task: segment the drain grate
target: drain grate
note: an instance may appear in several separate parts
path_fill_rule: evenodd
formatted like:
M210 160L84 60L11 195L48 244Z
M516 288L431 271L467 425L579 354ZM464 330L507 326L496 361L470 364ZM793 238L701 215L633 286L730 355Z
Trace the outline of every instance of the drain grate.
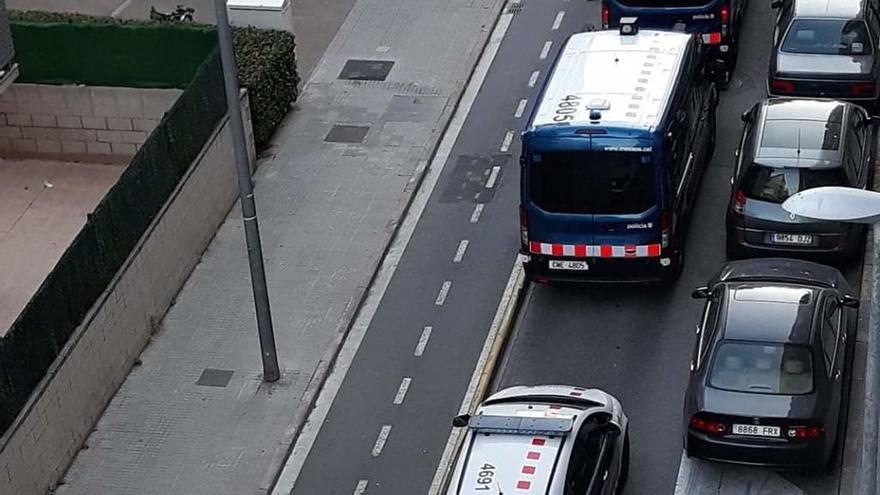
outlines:
M507 8L505 13L510 14L518 14L522 12L524 8L524 4L522 2L519 2L515 3L511 3Z
M201 386L220 387L226 387L230 381L235 371L209 368L205 368L196 384Z
M324 139L325 142L344 143L362 143L364 140L366 135L370 128L369 126L341 125L334 125Z
M348 59L339 75L339 79L350 80L381 81L385 81L394 63L393 61Z

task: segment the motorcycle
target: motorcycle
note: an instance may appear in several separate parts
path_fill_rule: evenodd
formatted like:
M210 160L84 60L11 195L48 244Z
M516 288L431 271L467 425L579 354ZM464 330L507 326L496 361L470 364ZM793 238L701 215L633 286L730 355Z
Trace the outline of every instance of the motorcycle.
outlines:
M187 22L193 22L193 15L196 9L180 5L177 5L173 11L165 12L156 10L155 7L151 6L150 13L150 19L158 21Z

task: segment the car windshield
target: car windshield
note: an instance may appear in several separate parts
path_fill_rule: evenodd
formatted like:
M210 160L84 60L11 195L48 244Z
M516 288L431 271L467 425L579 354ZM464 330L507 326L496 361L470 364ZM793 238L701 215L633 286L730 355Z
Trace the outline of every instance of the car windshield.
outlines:
M848 182L842 167L827 169L776 168L753 164L746 172L742 185L742 190L747 198L774 203L782 203L792 195L800 191L821 186L849 186Z
M808 346L785 344L727 341L721 343L716 353L709 375L709 383L713 388L730 391L780 395L799 395L811 393L813 389L813 375L811 355Z
M868 55L872 53L871 43L867 28L864 21L831 19L798 19L793 22L784 40L781 48L783 52L805 54L848 55Z
M529 169L529 186L531 201L543 210L556 213L587 214L630 214L641 213L652 207L656 203L654 172L650 154L634 152L603 152L556 152L533 154Z

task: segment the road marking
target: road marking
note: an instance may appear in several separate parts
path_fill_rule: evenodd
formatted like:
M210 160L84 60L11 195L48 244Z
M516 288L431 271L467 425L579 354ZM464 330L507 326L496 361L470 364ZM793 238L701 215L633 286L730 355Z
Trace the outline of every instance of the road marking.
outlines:
M460 242L453 260L454 263L459 263L462 261L468 246L469 242L466 238Z
M513 18L513 14L501 14L465 89L436 151L425 171L422 182L384 259L366 299L363 303L336 359L331 373L327 378L308 418L298 435L291 453L273 490L273 495L287 495L292 491L311 449L326 418L382 299L385 294L396 269L433 192L478 95Z
M407 392L411 383L412 379L411 377L404 377L399 387L396 395L393 402L394 405L398 405L402 404L405 398Z
M560 27L563 19L565 15L565 11L559 11L556 16L551 29L554 30L558 30Z
M482 212L484 208L484 204L482 203L478 203L475 207L470 219L470 223L477 223L479 220Z
M500 148L501 153L506 153L509 149L514 137L513 131L508 131L505 135L504 139Z
M528 101L527 99L521 99L518 104L517 108L514 114L515 118L521 118L526 108Z
M479 357L459 409L459 415L474 412L470 409L482 399L502 350L504 342L508 335L516 315L513 311L517 298L525 283L522 263L518 255L514 261L513 267L495 314ZM460 428L453 428L451 432L429 489L428 495L440 495L453 459L463 437L464 430Z
M354 491L354 495L365 495L368 484L368 480L363 479L359 481Z
M528 87L531 88L535 87L535 86L540 75L540 70L536 70L531 73L528 83Z
M420 337L414 352L414 356L419 357L423 355L425 348L430 338L433 328L432 326L425 326Z
M392 427L391 425L383 425L380 431L372 450L372 456L377 457L381 454L383 450L391 431Z
M491 170L490 175L485 185L486 188L489 189L493 188L496 184L501 168L500 166L494 166Z
M452 284L452 281L444 281L435 300L435 306L442 306L444 305L450 289Z
M546 41L542 49L539 57L541 60L546 59L552 46L552 41Z

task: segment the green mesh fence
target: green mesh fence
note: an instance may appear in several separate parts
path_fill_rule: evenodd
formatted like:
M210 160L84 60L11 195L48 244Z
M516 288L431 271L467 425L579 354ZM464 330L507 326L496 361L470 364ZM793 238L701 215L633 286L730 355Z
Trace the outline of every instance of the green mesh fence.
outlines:
M9 427L74 331L109 284L198 155L226 111L226 103L219 53L215 49L206 58L185 90L154 131L115 184L88 218L87 222L5 336L0 339L0 433Z

